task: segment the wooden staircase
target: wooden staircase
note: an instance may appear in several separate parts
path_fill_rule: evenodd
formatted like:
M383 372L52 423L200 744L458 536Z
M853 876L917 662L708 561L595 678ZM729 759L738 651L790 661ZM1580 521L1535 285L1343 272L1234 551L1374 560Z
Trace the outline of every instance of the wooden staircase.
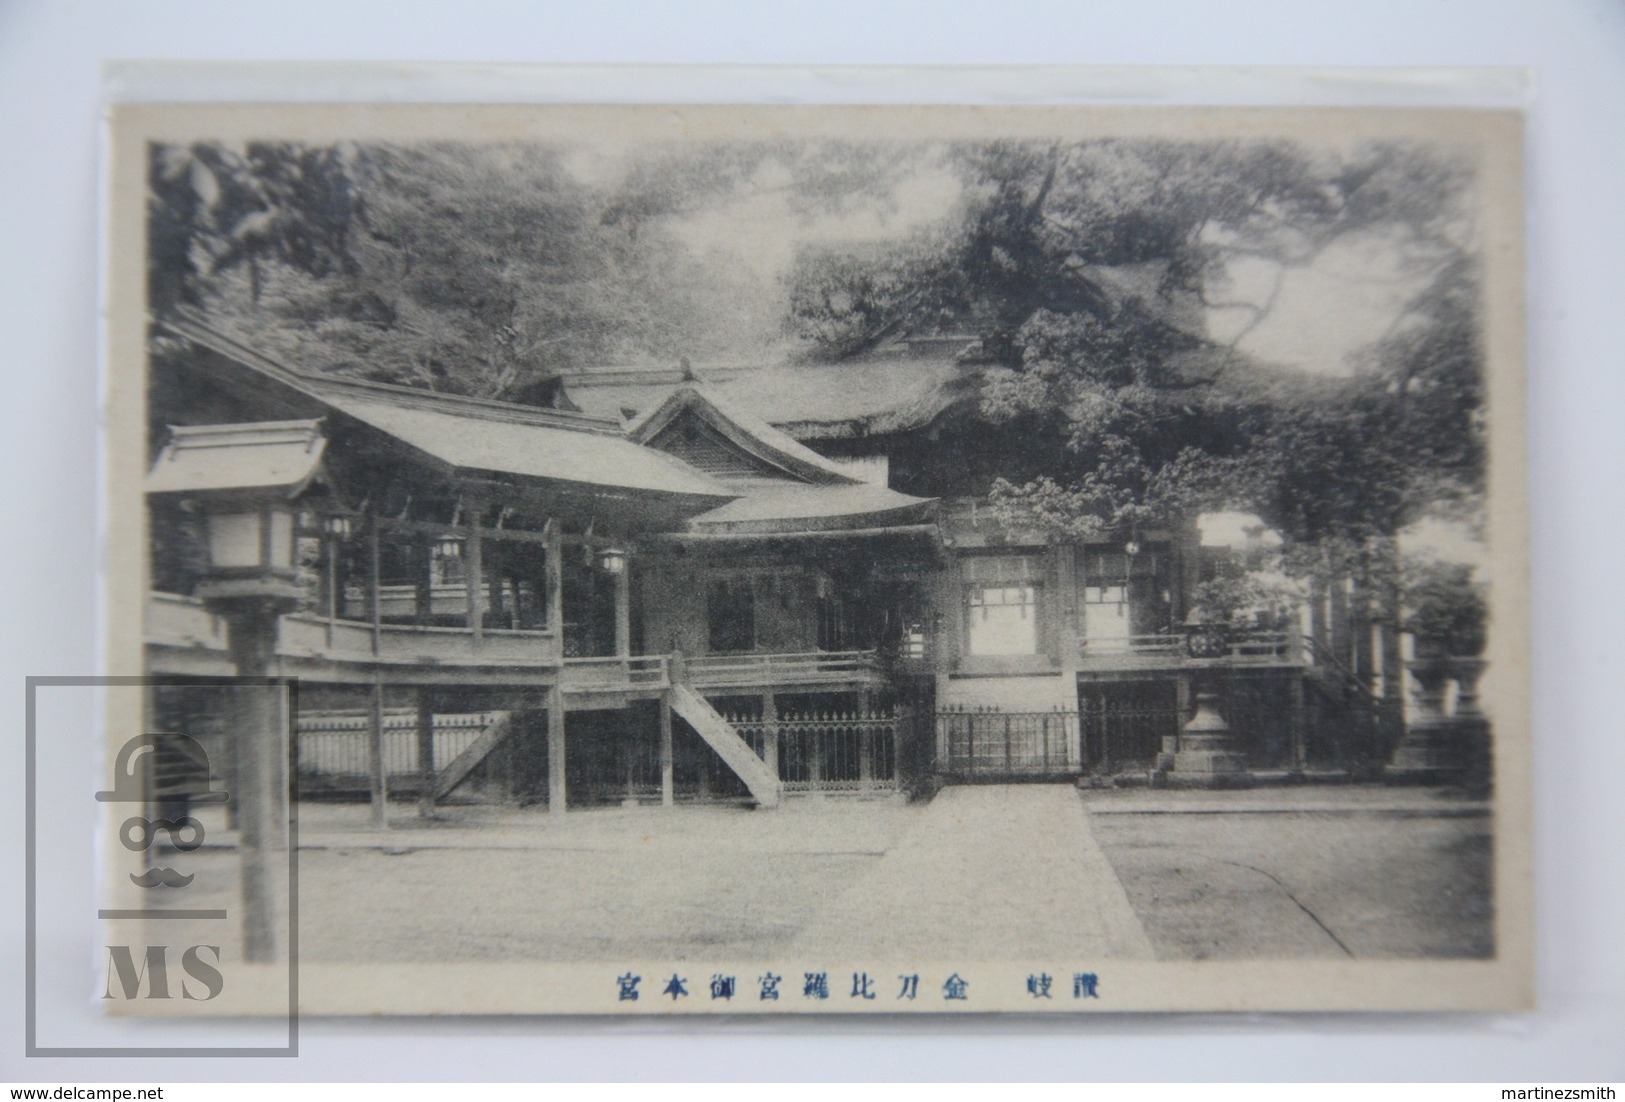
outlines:
M779 806L783 789L779 780L750 746L712 705L687 684L673 683L670 689L670 702L673 710L686 721L744 783L759 807L770 809Z
M437 801L448 795L469 776L472 772L506 737L512 729L512 713L504 711L496 714L493 720L478 737L451 761L436 779L433 791L433 799Z

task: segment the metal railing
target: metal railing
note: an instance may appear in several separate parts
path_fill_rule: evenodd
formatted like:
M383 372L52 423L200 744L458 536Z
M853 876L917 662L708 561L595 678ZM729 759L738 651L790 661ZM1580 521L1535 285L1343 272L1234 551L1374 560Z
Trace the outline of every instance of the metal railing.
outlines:
M982 778L1014 778L1065 775L1082 771L1078 711L1059 708L1042 712L1010 712L991 709L947 708L935 712L937 770L951 775Z
M723 716L760 757L776 768L785 792L825 792L891 790L898 786L897 735L902 716L896 712L833 712L787 713L772 721L750 715L727 715Z

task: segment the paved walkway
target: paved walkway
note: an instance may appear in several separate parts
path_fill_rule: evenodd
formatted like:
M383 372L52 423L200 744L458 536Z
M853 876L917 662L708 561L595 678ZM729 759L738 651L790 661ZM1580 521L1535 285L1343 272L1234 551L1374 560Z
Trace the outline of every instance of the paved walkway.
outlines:
M792 950L811 955L976 960L995 954L1002 959L1152 959L1153 949L1114 871L1095 840L1079 793L1069 785L1015 785L1007 786L952 786L941 791L905 835L802 930Z

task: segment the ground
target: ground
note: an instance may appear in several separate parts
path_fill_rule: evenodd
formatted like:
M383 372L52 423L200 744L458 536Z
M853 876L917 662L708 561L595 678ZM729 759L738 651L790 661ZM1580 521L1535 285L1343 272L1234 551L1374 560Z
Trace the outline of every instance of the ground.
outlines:
M1337 787L1216 792L1082 791L1060 784L946 789L929 803L841 798L791 800L772 813L732 807L612 808L551 816L539 809L447 808L429 824L397 806L389 833L370 830L364 805L306 804L300 808L300 957L306 961L764 959L844 948L856 953L983 957L1089 954L1096 958L1205 959L1471 957L1492 953L1490 822L1485 806L1434 790ZM236 852L209 844L169 859L198 878L185 892L185 907L230 907L236 900Z

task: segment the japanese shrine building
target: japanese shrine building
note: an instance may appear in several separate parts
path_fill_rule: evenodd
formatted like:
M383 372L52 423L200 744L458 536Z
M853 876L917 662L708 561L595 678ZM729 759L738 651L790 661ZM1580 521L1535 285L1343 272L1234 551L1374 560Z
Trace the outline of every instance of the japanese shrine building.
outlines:
M1326 593L1292 630L1255 630L1193 652L1183 624L1205 558L1195 530L1139 533L1132 544L1071 545L997 523L982 501L951 492L999 457L960 435L954 415L979 378L965 338L904 342L854 362L724 370L592 371L561 378L548 409L344 379L282 365L196 320L173 320L165 333L182 350L155 368L151 389L149 672L179 681L232 674L222 622L194 592L204 573L196 492L212 479L258 479L319 451L322 491L297 503L305 601L278 624L276 666L302 684L294 757L302 792L411 790L421 802L471 795L566 805L613 800L739 799L770 807L793 791L885 792L929 780L1168 771L1200 691L1214 692L1250 769L1345 766L1363 736L1341 660L1381 664L1351 628L1346 594ZM159 720L206 727L179 686L155 701Z

